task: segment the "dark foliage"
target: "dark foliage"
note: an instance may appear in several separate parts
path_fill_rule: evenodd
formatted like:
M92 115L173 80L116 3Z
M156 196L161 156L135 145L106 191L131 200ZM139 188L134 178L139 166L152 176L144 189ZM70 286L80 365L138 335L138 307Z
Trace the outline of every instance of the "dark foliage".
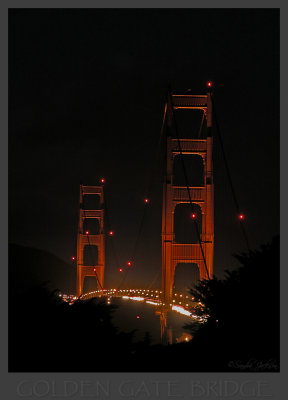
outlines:
M49 372L130 371L134 372L149 371L153 372L194 371L279 371L279 238L275 238L271 244L263 246L259 250L236 256L241 264L240 268L231 272L227 271L225 279L221 281L215 277L209 281L202 282L191 293L203 305L194 311L202 315L209 315L207 322L198 326L196 332L192 324L188 329L192 329L193 339L187 343L180 343L166 346L158 345L151 345L151 338L148 332L142 341L135 343L132 338L135 332L125 333L121 332L112 324L113 307L98 300L76 301L72 306L62 301L57 291L52 292L43 284L18 293L10 280L9 301L9 372Z
M279 357L280 296L279 291L280 273L280 244L279 237L275 237L271 244L262 245L260 249L247 254L235 255L241 265L236 271L226 271L226 276L224 280L220 280L215 277L209 281L203 281L190 293L204 305L194 311L201 315L209 314L207 322L198 326L195 332L195 325L189 327L194 336L192 341L193 353L197 358L201 369L214 371L243 370L249 371L254 370L268 370L272 371L279 370Z
M78 371L95 371L118 370L118 364L123 358L128 362L133 350L133 333L122 333L112 324L111 319L114 306L105 304L94 299L86 301L76 301L72 306L62 300L56 291L50 293L43 284L30 290L24 295L11 297L9 307L9 371L41 371L45 372Z

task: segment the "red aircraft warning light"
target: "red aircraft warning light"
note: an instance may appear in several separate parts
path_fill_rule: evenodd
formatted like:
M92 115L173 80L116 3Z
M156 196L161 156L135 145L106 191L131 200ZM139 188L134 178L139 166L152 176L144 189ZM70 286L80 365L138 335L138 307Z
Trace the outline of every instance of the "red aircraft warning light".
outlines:
M149 203L149 199L147 198L146 197L144 201L146 204Z
M192 219L196 219L196 214L194 213L192 213L191 216Z
M140 316L138 314L136 318L139 319L140 319Z
M109 231L109 235L112 236L114 235L114 232L113 231Z
M128 267L132 266L132 262L130 261L128 261L127 264Z
M74 261L76 259L75 256L72 256L72 260Z
M94 268L93 271L96 272L96 268Z
M119 268L119 272L123 272L123 268Z
M100 181L103 185L105 183L105 179L103 178L102 177Z
M208 80L207 85L210 89L212 87L212 83L213 82L209 81Z
M89 235L89 231L85 231L85 234L88 235Z
M244 215L243 214L239 214L239 219L242 220L244 219Z

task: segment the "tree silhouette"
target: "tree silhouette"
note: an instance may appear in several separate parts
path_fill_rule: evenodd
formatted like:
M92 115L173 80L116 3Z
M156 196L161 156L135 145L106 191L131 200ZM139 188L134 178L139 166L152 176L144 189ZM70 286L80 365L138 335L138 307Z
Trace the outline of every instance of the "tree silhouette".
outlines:
M186 329L190 330L194 337L192 341L193 350L202 358L198 350L202 348L205 355L206 365L210 365L211 370L258 370L279 370L279 313L280 309L279 292L279 270L280 242L279 237L274 237L270 244L262 245L259 250L253 251L235 256L241 264L237 270L226 271L225 280L220 280L214 277L210 280L203 281L194 288L189 291L196 301L202 303L192 311L202 316L208 315L207 322L203 324L186 325Z
M133 332L122 333L112 323L112 316L115 306L106 304L98 299L93 299L86 301L79 300L71 305L61 300L57 291L50 292L45 285L39 285L24 294L11 296L9 304L9 371L17 372L28 372L97 371L118 371L118 362L127 363L133 352Z
M221 280L214 277L210 280L203 281L190 291L198 305L192 312L207 317L207 322L185 326L192 332L193 340L168 346L152 345L150 333L146 333L142 341L134 343L134 332L120 332L111 319L116 306L106 304L99 299L79 300L72 305L62 301L57 290L51 291L44 283L24 291L17 291L14 282L10 279L9 296L9 372L88 372L149 371L153 372L194 371L279 371L279 274L279 237L275 237L271 243L263 246L258 250L236 256L240 263L240 267L233 271L226 271L225 279Z

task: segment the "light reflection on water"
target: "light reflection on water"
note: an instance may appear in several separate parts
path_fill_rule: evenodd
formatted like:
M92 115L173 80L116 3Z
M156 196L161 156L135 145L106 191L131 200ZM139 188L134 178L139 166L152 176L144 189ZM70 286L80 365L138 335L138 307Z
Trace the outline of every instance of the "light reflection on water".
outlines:
M160 316L156 314L157 307L152 305L127 299L115 298L111 298L111 304L119 307L113 312L113 324L118 327L120 331L128 332L136 329L135 336L135 341L143 340L146 332L149 332L151 336L151 344L161 343L161 337ZM193 321L191 318L172 311L168 311L167 316L167 326L172 329L172 339L174 344L184 333L186 337L190 337L187 333L188 331L183 329L184 325Z

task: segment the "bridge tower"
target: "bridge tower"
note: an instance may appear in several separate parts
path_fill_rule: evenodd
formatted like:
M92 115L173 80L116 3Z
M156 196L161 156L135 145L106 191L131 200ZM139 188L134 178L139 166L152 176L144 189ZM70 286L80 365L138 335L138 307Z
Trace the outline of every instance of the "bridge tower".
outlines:
M99 287L99 281L101 286L103 289L104 284L105 252L104 218L104 197L103 186L88 186L80 185L80 201L79 226L77 240L77 286L76 290L78 298L82 293L84 280L85 276L93 276L98 278L97 281ZM93 246L97 246L98 252L98 263L95 265L84 265L84 252L85 246ZM90 218L98 219L99 225L99 234L86 234L83 229L84 220ZM84 195L98 195L100 198L99 204L99 209L90 209L88 210L84 209Z
M212 152L212 137L211 133L212 123L212 108L211 91L204 95L193 95L189 94L181 95L171 94L165 106L165 115L164 115L166 131L166 166L164 175L163 190L162 229L162 295L164 300L167 305L171 303L175 271L177 263L197 263L200 274L200 280L207 278L206 266L210 277L213 275L214 226L214 198ZM199 231L204 258L199 243L180 244L175 241L174 224L174 213L176 205L182 203L190 203L190 200L201 207L202 221L202 232ZM200 187L191 187L188 182L190 197L186 186L177 186L173 185L173 167L175 156L181 154L186 155L199 155L202 157L204 170L204 184ZM177 128L175 124L174 111L179 109L186 110L202 110L206 121L206 134L204 138L200 139L179 138L173 134L173 129Z

